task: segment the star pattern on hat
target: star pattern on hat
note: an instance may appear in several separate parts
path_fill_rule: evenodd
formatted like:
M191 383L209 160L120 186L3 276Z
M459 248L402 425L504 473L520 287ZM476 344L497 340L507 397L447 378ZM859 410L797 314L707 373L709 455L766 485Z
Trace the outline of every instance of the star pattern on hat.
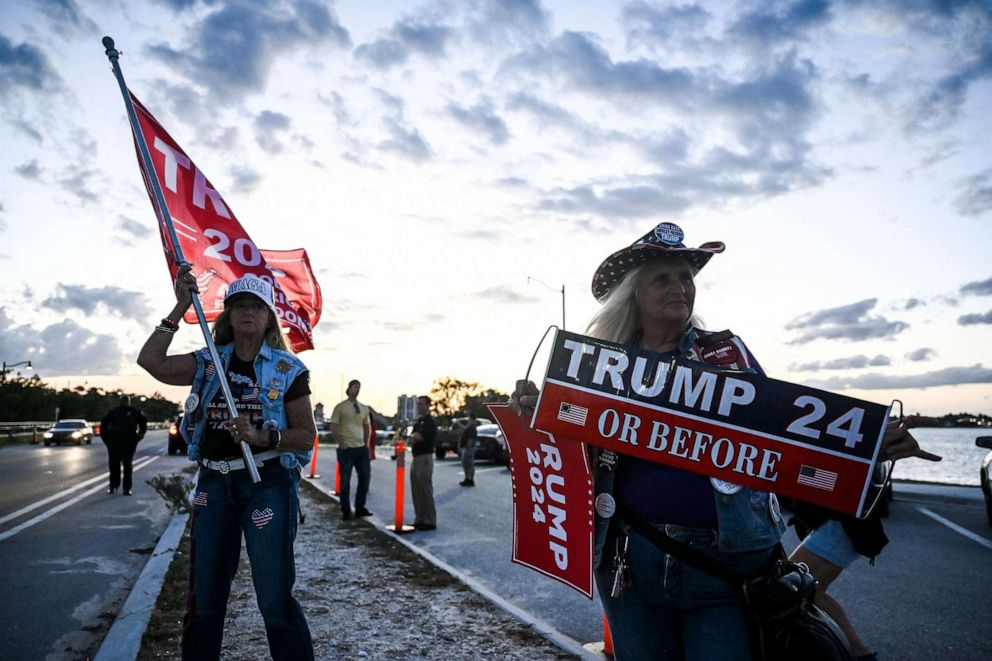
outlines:
M690 248L681 243L674 245L666 244L660 240L653 230L641 237L631 245L609 256L599 267L593 277L592 290L598 301L605 296L634 268L657 256L666 255L678 255L684 258L699 272L714 254L723 250L723 243L706 244L699 248ZM669 223L661 223L658 227L664 225L673 226ZM676 230L681 233L681 229L674 225Z

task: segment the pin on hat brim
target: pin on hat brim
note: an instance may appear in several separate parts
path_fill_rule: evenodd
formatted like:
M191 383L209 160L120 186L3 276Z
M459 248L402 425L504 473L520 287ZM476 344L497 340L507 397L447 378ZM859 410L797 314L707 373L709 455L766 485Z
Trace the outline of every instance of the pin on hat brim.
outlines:
M669 256L683 257L693 268L696 273L705 266L714 254L721 253L726 249L723 242L706 242L698 248L689 248L683 245L671 246L654 243L644 243L642 239L632 245L615 252L605 259L597 269L592 281L592 293L597 300L602 300L613 288L619 284L630 271L653 259Z

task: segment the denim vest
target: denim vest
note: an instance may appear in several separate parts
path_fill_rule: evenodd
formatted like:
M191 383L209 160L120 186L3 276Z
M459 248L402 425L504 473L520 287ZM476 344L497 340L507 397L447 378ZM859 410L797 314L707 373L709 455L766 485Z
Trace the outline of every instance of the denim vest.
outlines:
M733 494L725 494L713 489L718 523L717 544L720 552L740 552L755 551L770 548L776 544L786 529L786 525L781 514L776 495L747 488L743 488ZM601 470L599 462L600 451L594 448L593 465L596 497L603 493L612 494L617 465L613 465L613 470ZM598 568L603 556L603 548L611 519L600 517L598 512L595 517L593 567ZM691 358L699 357L694 347L697 337L704 332L690 326L679 342L678 353ZM741 371L756 373L756 369L748 368ZM623 461L623 455L617 455L617 462Z
M299 374L307 370L306 366L292 353L271 347L263 343L253 363L257 383L260 387L260 400L265 421L275 421L281 431L288 427L284 399L285 393ZM207 369L212 363L208 349L202 348L194 353L197 364L189 402L196 396L196 406L186 411L181 432L188 445L188 456L191 461L200 461L199 443L202 438L206 424L205 408L220 389L220 379L216 369L207 374ZM287 469L297 468L309 462L312 450L304 452L282 452L279 462ZM216 347L225 373L234 349L234 343ZM273 391L278 395L273 399L267 395Z

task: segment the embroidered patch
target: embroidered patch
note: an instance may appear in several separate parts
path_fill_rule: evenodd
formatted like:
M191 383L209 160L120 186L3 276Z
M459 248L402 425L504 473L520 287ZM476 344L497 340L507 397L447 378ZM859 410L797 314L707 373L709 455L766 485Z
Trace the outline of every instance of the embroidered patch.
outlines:
M615 469L618 457L616 452L611 450L603 450L599 455L598 463L599 469L608 472L612 471Z
M266 508L261 511L257 509L253 510L251 515L251 519L258 529L264 528L274 517L274 513L271 508Z
M192 505L202 507L207 507L207 493L203 491L197 491L192 500Z
M753 491L750 495L749 502L753 510L760 511L765 510L768 506L769 494L765 492Z
M291 367L290 363L283 359L279 359L276 366L276 370L281 373L286 373L290 371Z

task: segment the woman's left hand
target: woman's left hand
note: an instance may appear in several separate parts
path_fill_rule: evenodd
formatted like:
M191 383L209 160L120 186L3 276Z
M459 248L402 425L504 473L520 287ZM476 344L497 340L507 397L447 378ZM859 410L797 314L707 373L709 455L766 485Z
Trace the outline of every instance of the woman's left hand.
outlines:
M942 461L942 457L921 449L918 442L910 433L903 422L894 420L889 422L883 437L881 449L879 453L879 461L896 460L914 457L934 462Z
M260 446L268 444L268 438L262 439L261 434L261 430L256 429L255 425L247 415L240 415L239 417L228 422L228 429L235 441L240 443L242 441L246 442L250 445Z

